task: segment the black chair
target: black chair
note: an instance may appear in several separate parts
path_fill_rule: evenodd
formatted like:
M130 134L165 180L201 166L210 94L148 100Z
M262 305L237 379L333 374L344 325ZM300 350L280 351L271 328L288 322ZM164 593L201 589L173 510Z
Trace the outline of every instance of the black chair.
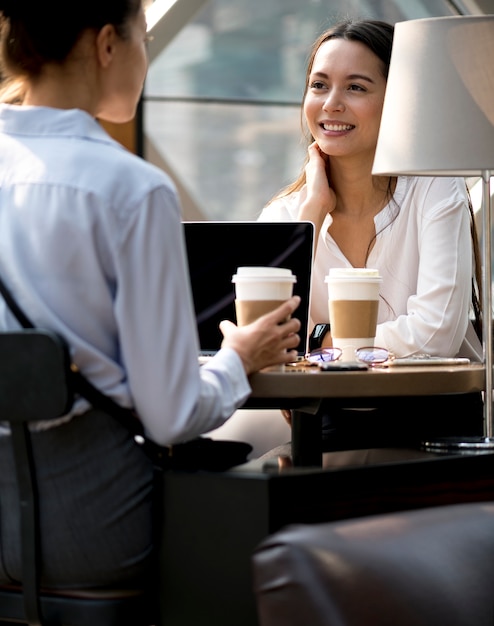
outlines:
M275 533L259 544L253 556L254 589L259 617L259 626L462 626L492 626L494 622L494 503L466 503L379 515L315 525L292 525Z
M42 589L39 584L40 568L38 506L36 483L36 474L31 447L28 422L51 419L63 415L72 404L73 396L68 377L69 360L66 346L56 334L42 330L26 330L12 333L0 333L0 421L9 422L20 496L23 586L14 585L0 586L0 624L26 624L34 626L149 626L156 623L155 601L148 591L140 589L71 590L65 591Z

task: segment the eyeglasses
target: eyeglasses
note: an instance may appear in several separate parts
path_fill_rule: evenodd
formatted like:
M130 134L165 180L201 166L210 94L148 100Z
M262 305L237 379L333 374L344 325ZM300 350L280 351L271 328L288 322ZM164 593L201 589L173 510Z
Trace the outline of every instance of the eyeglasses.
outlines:
M364 363L370 366L382 365L395 359L394 354L384 348L368 346L355 349L355 357L357 361ZM320 363L337 361L342 355L342 349L334 347L332 348L322 348L314 350L307 354L305 358L308 363L316 365Z

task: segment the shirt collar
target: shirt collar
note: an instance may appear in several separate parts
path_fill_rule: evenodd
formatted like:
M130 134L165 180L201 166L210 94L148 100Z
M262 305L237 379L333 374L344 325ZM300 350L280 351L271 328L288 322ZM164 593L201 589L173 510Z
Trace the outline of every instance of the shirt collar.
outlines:
M101 141L107 143L114 143L113 139L109 136L96 119L83 110L77 109L61 109L24 105L18 105L0 104L0 132L14 135L46 137L55 136L77 137L83 139Z

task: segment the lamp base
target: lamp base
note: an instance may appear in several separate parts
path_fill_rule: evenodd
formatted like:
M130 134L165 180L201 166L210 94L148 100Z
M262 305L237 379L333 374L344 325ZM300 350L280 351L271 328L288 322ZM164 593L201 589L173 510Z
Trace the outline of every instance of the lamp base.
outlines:
M450 437L438 438L437 440L423 441L421 445L424 450L435 452L443 452L447 453L452 452L469 453L494 451L494 438L480 436L476 437Z

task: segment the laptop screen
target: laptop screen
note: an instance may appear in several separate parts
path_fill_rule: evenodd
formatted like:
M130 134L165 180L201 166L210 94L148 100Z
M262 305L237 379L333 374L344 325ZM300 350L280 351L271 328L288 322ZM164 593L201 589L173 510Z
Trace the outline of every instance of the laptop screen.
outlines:
M268 266L289 268L297 278L293 292L301 297L301 303L295 314L301 322L299 355L303 356L307 349L311 275L313 252L314 228L311 222L256 222L201 221L197 222L183 222L190 276L200 344L200 356L212 356L219 350L223 338L218 324L224 319L235 321L235 292L232 277L240 266Z

